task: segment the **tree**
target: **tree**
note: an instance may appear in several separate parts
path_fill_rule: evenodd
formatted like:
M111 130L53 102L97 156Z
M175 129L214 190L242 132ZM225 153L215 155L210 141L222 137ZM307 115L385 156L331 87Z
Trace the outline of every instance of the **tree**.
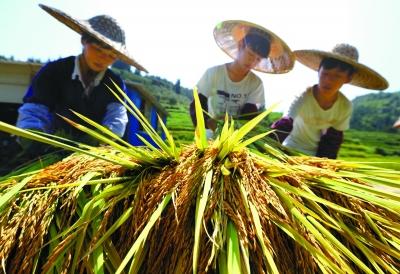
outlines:
M178 79L175 84L174 87L174 91L178 94L182 93L181 92L180 79Z

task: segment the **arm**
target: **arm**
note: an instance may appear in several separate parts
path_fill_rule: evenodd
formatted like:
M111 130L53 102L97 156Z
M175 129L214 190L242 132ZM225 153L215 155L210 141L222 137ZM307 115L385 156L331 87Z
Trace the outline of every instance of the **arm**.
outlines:
M49 111L48 107L44 105L35 103L25 103L20 107L18 111L19 113L17 121L16 126L23 129L30 129L39 130L48 133L52 133L52 116Z
M298 114L299 110L303 104L304 98L304 93L295 98L290 105L290 106L287 112L283 117L276 121L271 125L271 128L276 130L276 132L272 135L270 135L272 138L281 143L287 138L293 129L293 125L294 119Z
M52 133L52 128L53 118L51 112L51 108L54 104L55 97L54 92L57 88L55 84L58 80L54 78L57 73L56 66L52 63L47 64L36 74L23 99L24 103L18 110L19 113L16 126L25 129L33 129L42 131L48 133Z
M106 113L102 121L102 125L106 127L120 137L124 135L128 121L128 118L127 111L124 106L120 103L113 102L113 103L108 104L107 107Z
M332 159L336 159L337 157L338 152L342 143L344 139L344 136L343 131L340 131L330 127L325 134L322 135L319 143L316 155L318 157L326 157Z
M249 120L257 116L259 113L258 114L259 109L258 109L256 104L248 103L247 103L242 107L241 112L241 119Z

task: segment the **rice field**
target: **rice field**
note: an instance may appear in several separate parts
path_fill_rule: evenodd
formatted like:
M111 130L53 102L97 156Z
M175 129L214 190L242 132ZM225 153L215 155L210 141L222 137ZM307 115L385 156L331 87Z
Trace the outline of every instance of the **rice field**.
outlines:
M339 153L339 159L342 159L350 161L373 162L385 162L379 166L400 170L400 133L373 132L369 132L354 130L350 130L345 132L345 140ZM194 129L190 118L188 109L181 106L168 108L169 115L167 123L167 126L176 140L180 144L188 144L193 142L194 137L193 133ZM268 116L265 122L263 121L262 126L266 127L278 116L271 112L270 119Z

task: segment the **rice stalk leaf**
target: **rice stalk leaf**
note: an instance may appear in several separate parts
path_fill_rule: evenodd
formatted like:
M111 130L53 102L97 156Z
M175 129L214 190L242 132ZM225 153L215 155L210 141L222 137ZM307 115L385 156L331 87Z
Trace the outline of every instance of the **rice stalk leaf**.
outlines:
M17 196L19 195L21 189L30 181L33 176L29 176L29 177L24 178L21 182L16 184L7 190L4 194L2 193L0 197L0 213L7 205L7 204Z
M275 187L274 189L277 194L284 203L295 218L312 234L321 246L325 249L328 254L331 254L334 259L338 261L336 262L341 265L347 273L353 273L350 267L342 258L342 254L337 251L326 238L324 238L321 234L309 221L306 216L303 215L298 209L294 207L292 202L293 198L285 193L281 190Z
M122 159L118 159L121 161L117 161L112 158L108 158L99 154L94 153L91 151L85 150L66 144L44 137L39 134L10 125L0 121L0 130L7 132L11 134L30 139L57 147L64 148L64 149L85 154L90 156L108 161L115 164L119 164L129 168L133 168L137 166L136 164Z
M56 237L58 233L57 230L55 222L53 221L50 225L50 231L49 229L50 235L50 241L49 254L52 254L56 247L60 242ZM58 259L54 262L54 266L55 270L53 270L53 273L60 273L63 260L63 258L62 257L58 257Z
M40 190L61 189L65 188L69 189L72 188L77 187L83 183L79 180L73 183L67 183L63 184L51 185L40 187L34 187L27 189L20 190L20 193L31 192ZM85 185L90 185L113 184L126 181L133 179L133 177L114 177L116 178L97 179L93 179L86 182Z
M84 132L98 140L113 147L115 150L123 152L126 155L134 156L137 159L143 162L148 163L148 162L153 163L149 157L149 156L143 153L136 147L129 145L129 148L121 145L109 138L108 138L101 133L89 128L82 125L78 124L71 120L65 117L59 116L76 128L83 132ZM122 163L126 162L130 163L131 162L119 157L114 154L107 154L112 158ZM89 119L86 119L91 121L94 127L101 129L105 129L106 128ZM81 144L78 146L83 147L88 149L92 147L85 144ZM74 113L80 117L85 117L75 112ZM119 140L121 140L118 136ZM96 150L92 149L94 151Z
M252 137L241 143L236 146L233 150L234 151L238 151L246 147L260 139L261 139L270 134L270 130L269 132L262 133Z
M366 211L363 211L363 215L365 219L370 227L377 235L382 242L387 245L388 244L385 238L382 234L379 228L378 227L371 218ZM400 256L399 257L400 259Z
M226 150L220 152L218 156L219 160L225 158L227 154L233 150L233 148L237 146L240 142L243 137L247 134L265 118L276 106L277 105L274 105L267 110L261 113L246 123L240 128L233 133L227 140L228 140L228 145L225 146ZM231 125L233 126L234 122L233 119Z
M356 197L369 202L376 205L383 207L395 214L400 216L400 203L395 200L391 199L386 199L368 192L361 192L353 187L349 187L346 182L345 184L339 180L327 180L321 177L320 180L323 184L320 184L327 187L327 189L336 191L337 192L350 197Z
M353 262L361 269L366 273L374 274L358 257L357 257L347 248L335 237L317 221L317 220L310 216L306 217L324 236L330 241L341 251Z
M77 237L75 241L76 241L73 258L71 266L71 273L75 273L75 270L81 257L84 241L87 236L87 232L89 227L93 223L92 221L99 213L105 204L105 200L103 199L98 200L94 201L94 199L85 204L84 209L81 216L80 215L80 220L82 220L82 224L81 231Z
M356 213L348 209L338 205L325 199L321 198L314 194L311 194L296 187L291 186L289 183L283 183L275 179L271 178L269 181L270 184L281 189L283 189L289 192L316 202L320 203L333 209L344 214L348 214L352 215Z
M75 188L74 192L74 196L76 196L83 188L93 177L101 175L99 172L89 172L80 178L80 182L77 188Z
M365 255L367 259L373 266L378 273L386 273L381 269L380 265L385 268L385 270L393 274L399 273L396 271L386 263L379 257L377 255L370 251L370 249L363 244L359 239L355 237L353 240L354 245ZM344 230L351 235L357 235L357 232L353 231L343 222L341 222L341 226L343 230Z
M110 271L110 273L114 273L115 271L121 263L122 260L121 259L114 245L110 239L107 239L104 243L104 245L103 246L107 254L107 258L110 262L113 268L112 267L112 271ZM123 270L121 273L125 273Z
M272 220L277 226L297 243L307 250L312 256L316 259L321 271L324 273L343 273L345 272L336 265L324 254L320 250L316 248L305 238L288 224L282 222L277 219ZM330 272L329 270L325 268L329 268Z
M203 191L201 195L199 193L196 200L195 223L194 243L193 250L193 273L195 274L197 273L198 257L199 257L200 245L201 225L203 221L203 217L206 206L208 199L209 192L211 188L212 177L213 175L213 171L212 169L207 172L203 182Z
M398 223L393 222L384 218L378 214L374 212L366 210L364 210L369 216L370 218L378 221L382 224L384 225L388 228L394 230L399 233L400 233L400 224Z
M140 134L136 134L137 137L143 142L146 147L152 151L152 155L150 156L155 157L162 158L166 158L163 154L161 150L160 150L154 146L142 136ZM154 161L153 161L154 163L156 162Z
M251 274L250 263L250 257L248 247L244 246L244 245L241 241L240 243L240 247L242 258L242 264L240 264L244 267L241 268L242 272L242 273L247 274ZM243 265L244 263L244 266Z
M228 270L227 269L227 258L226 251L223 251L219 253L218 260L218 270L220 274L229 274Z
M269 114L276 108L277 104L275 104L271 106L271 107L257 115L257 116L247 122L241 127L238 129L236 134L234 135L236 136L231 136L234 138L233 143L237 143L238 142L246 135L256 126Z
M261 246L264 256L267 260L268 272L271 273L275 274L279 274L279 272L277 266L274 261L272 253L270 252L266 246L264 241L263 230L261 224L259 215L256 208L253 204L253 203L249 201L249 206L253 221L255 232L257 236L258 241Z
M100 247L96 248L93 253L93 260L94 262L92 268L94 273L97 274L102 274L106 273L104 271L105 260L103 248L101 245Z
M89 200L83 195L78 195L77 202L78 200L78 205L82 205L83 209L81 213L77 212L80 217L75 223L70 226L64 231L60 233L57 238L67 237L66 236L74 231L82 229L85 225L93 219L94 214L91 214L91 211L99 205L105 200L106 200L110 197L120 194L122 190L126 190L126 184L117 184L119 185L114 185L107 188L97 195L93 197ZM102 207L102 211L105 211L107 208L107 206Z
M96 249L98 247L103 244L103 242L107 241L110 237L121 225L125 223L132 214L133 212L133 208L131 207L126 210L123 213L113 224L104 234L101 238L97 241L96 242L92 248L92 250ZM90 250L89 253L91 252Z
M159 220L162 213L165 208L168 204L171 199L171 195L169 192L164 198L158 206L156 210L154 211L145 227L143 229L123 260L116 271L116 274L120 274L131 259L133 258L133 260L132 265L136 259L135 256L136 253L140 252L141 249L143 249L145 242L150 231L156 222L157 221Z
M203 114L203 110L200 101L197 88L196 85L193 89L193 99L195 104L196 122L195 138L195 142L199 150L202 151L208 146L207 140L205 123Z
M159 123L161 126L171 149L172 154L174 155L174 159L177 160L179 159L179 153L176 147L176 145L173 137L167 128L165 124L159 115L157 115Z
M228 221L227 230L227 272L230 273L242 273L241 268L241 259L239 245L238 234L234 225L232 221Z
M130 99L126 93L122 90L120 88L114 81L113 83L114 85L119 94L119 95L111 88L107 86L114 96L119 100L121 104L123 104L129 113L130 112L139 122L143 128L150 137L165 153L171 157L175 156L173 151L166 144L159 135L156 131L151 125L146 118ZM119 97L120 94L126 101L126 102Z

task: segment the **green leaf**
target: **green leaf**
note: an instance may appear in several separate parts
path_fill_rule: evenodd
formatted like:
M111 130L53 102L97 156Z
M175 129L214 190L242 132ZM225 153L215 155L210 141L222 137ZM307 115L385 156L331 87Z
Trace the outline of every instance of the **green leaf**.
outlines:
M141 251L144 247L144 245L149 233L154 225L160 218L163 211L168 204L171 199L171 194L167 194L158 206L151 216L148 222L130 249L120 265L116 271L116 274L120 274L131 259L133 258L132 264L134 264L137 259L135 254L136 254Z
M20 191L30 180L33 176L29 176L22 180L20 183L16 184L10 188L9 188L7 192L6 192L0 196L0 212L2 211L5 206L7 206L7 204L17 196L18 196Z
M209 170L206 174L203 184L203 190L202 194L198 193L196 202L195 223L194 243L193 252L193 274L197 273L197 267L200 248L200 244L201 228L203 221L203 217L206 206L208 199L209 192L211 188L212 177L213 175L213 170Z
M265 244L264 240L263 231L260 220L259 215L255 206L249 200L249 206L253 221L254 228L257 236L258 241L261 246L264 256L268 262L267 267L268 265L268 272L271 273L275 274L279 274L279 272L274 260L273 257L272 253L270 252Z
M239 245L238 234L234 225L231 221L228 221L227 230L227 272L230 273L241 273L241 262Z
M197 87L194 87L193 92L193 96L195 104L196 119L197 123L195 134L195 141L197 146L199 150L204 150L208 145L207 140L205 123L203 114L203 110L201 105L197 89Z

